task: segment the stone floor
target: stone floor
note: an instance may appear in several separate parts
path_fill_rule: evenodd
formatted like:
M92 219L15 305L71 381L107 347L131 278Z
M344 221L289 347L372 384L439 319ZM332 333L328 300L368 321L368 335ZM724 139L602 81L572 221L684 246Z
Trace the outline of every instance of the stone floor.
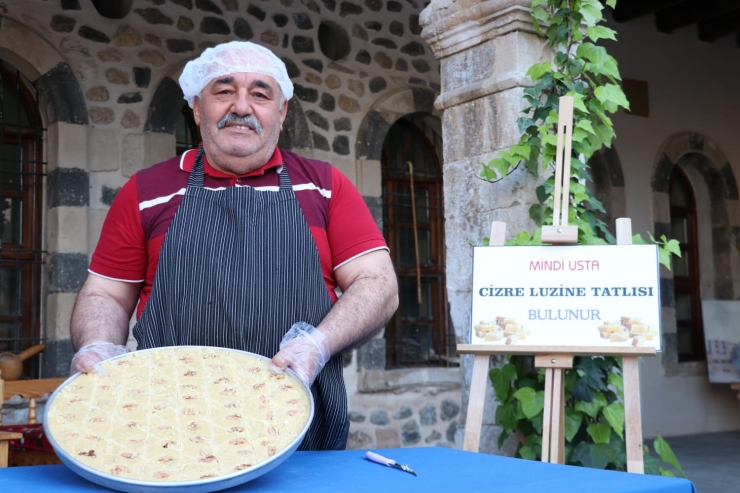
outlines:
M740 493L740 431L665 438L674 451L688 478L696 486L698 493Z

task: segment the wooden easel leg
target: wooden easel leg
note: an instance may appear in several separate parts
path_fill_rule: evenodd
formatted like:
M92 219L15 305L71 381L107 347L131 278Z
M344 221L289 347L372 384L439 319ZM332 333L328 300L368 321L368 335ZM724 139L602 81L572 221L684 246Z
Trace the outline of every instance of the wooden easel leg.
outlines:
M553 387L552 394L553 398L552 407L552 415L551 420L552 426L550 448L550 463L565 464L564 449L565 440L564 437L564 428L565 424L564 417L564 370L561 368L553 368Z
M553 374L554 368L545 368L545 378L544 401L543 418L541 460L543 462L550 462L551 439L553 404L553 383L554 379Z
M642 474L644 474L643 443L642 439L641 418L640 387L639 376L638 357L623 357L623 375L624 397L625 419L625 433L627 468L628 472Z
M473 366L467 416L466 421L463 448L466 451L478 452L479 448L485 402L486 382L488 375L488 368L490 359L490 355L484 355L476 354Z

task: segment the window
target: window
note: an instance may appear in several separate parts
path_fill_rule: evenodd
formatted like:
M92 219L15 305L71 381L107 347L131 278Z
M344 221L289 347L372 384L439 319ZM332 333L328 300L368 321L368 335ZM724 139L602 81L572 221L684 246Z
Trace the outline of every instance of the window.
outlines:
M674 278L675 301L676 311L678 362L705 360L705 345L702 319L700 289L700 275L698 257L697 214L695 197L689 179L679 166L675 166L671 177L670 186L671 236L680 242L682 257L672 256L672 271Z
M391 251L391 256L399 281L400 307L389 323L385 334L388 367L447 366L454 358L454 335L448 334L448 313L445 287L443 186L441 164L438 157L441 153L440 123L438 118L422 114L412 114L399 119L389 130L384 143L381 160L383 187L383 215L384 235ZM415 222L412 204L412 190L415 200ZM414 166L410 173L409 161ZM416 246L418 242L418 261Z
M196 124L193 115L193 111L186 102L182 108L177 120L175 129L176 143L176 155L179 155L190 149L197 148L201 141L200 129Z
M40 342L40 291L42 256L42 219L43 179L45 172L45 164L42 160L42 142L43 132L33 85L18 72L0 60L0 200L2 215L0 230L0 350L17 352ZM35 376L35 369L27 365L28 376Z

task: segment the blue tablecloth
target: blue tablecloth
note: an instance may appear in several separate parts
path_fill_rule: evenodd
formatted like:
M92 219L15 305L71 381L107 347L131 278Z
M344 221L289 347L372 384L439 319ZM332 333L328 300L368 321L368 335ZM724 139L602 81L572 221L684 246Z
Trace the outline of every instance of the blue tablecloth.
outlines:
M376 451L418 471L419 477L365 460L363 451L296 452L284 463L272 471L250 482L226 491L231 492L363 492L374 493L397 492L458 492L463 493L482 492L505 493L577 493L581 492L616 493L696 493L693 484L686 480L556 465L435 447L428 448L386 449ZM61 493L71 491L111 491L86 481L62 465L0 469L0 491L11 493Z

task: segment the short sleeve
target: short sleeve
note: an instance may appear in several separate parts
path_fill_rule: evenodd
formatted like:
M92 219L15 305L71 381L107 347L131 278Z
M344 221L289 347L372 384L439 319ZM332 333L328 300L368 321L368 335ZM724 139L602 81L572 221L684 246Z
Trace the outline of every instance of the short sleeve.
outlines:
M89 271L94 274L111 279L129 282L140 282L145 279L147 264L147 249L146 238L141 224L136 177L135 175L121 189L114 200L104 222L100 238L91 260Z
M347 177L336 168L332 168L332 186L331 197L329 201L329 211L327 235L332 255L332 267L334 271L345 263L359 256L374 250L382 249L389 250L386 243L364 200L356 188Z

